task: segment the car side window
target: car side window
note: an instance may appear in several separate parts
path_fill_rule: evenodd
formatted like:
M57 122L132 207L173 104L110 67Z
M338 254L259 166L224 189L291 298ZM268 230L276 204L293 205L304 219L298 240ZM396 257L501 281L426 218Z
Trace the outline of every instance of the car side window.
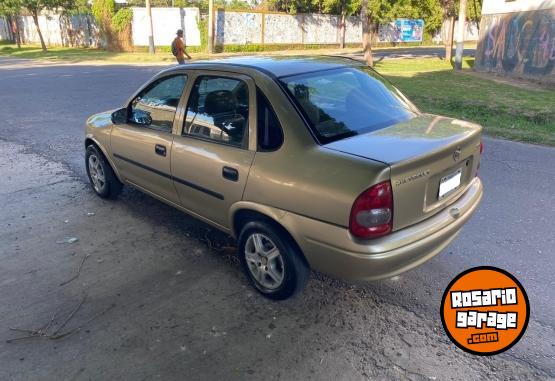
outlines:
M241 147L247 147L248 137L249 99L247 84L240 80L231 78L214 76L199 76L192 89L188 102L183 135L204 139L220 143Z
M165 132L171 132L176 111L180 99L186 84L187 76L182 74L163 78L155 81L138 95L132 102L130 106L129 119L130 123L143 126Z
M283 143L283 132L278 119L275 113L264 94L259 90L257 90L257 128L258 150L263 151L273 151L278 149Z

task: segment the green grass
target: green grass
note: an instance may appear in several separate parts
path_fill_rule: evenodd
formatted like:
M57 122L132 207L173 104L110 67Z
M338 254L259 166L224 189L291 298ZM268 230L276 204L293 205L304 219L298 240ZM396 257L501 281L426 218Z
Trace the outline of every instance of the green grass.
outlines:
M555 90L529 85L525 88L516 85L502 83L478 77L467 70L460 72L452 71L450 63L439 59L406 59L404 60L386 60L376 64L376 69L400 88L422 111L459 118L479 123L483 126L485 134L518 141L555 146ZM465 59L463 67L470 68L473 64L473 59Z
M123 52L124 53L109 52L101 49L77 48L55 47L50 47L47 52L42 52L40 46L26 45L19 49L15 45L7 44L0 44L0 55L9 56L15 58L42 59L53 60L61 60L73 62L90 61L125 62L172 62L176 60L169 51L162 51L155 55L151 55L146 52L129 53Z

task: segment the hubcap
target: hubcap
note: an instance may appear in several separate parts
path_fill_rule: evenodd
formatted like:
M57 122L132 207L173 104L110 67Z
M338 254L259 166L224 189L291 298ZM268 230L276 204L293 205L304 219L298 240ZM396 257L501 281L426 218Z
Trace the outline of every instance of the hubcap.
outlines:
M95 190L100 193L104 189L106 182L105 177L104 170L100 161L96 155L93 154L89 156L88 162L89 174Z
M263 287L270 290L278 288L282 284L284 277L284 262L279 250L273 241L265 235L260 233L254 233L249 236L246 242L245 249L245 256L248 268L254 279Z

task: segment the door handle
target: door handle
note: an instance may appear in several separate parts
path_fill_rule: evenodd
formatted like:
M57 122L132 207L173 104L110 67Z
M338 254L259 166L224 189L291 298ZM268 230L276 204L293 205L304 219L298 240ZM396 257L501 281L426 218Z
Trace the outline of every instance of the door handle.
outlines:
M226 179L232 181L238 181L239 177L239 174L237 170L233 168L225 166L224 166L222 170L222 176Z
M166 156L166 147L162 145L158 144L156 144L155 147L155 153L161 156Z

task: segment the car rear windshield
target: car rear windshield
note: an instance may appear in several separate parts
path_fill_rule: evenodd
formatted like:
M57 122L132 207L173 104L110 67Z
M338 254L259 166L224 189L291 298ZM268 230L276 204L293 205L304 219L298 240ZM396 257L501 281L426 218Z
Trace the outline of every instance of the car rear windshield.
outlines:
M371 69L364 67L348 67L283 77L281 80L305 116L318 139L322 144L363 133L379 130L414 117L418 111L396 88Z

